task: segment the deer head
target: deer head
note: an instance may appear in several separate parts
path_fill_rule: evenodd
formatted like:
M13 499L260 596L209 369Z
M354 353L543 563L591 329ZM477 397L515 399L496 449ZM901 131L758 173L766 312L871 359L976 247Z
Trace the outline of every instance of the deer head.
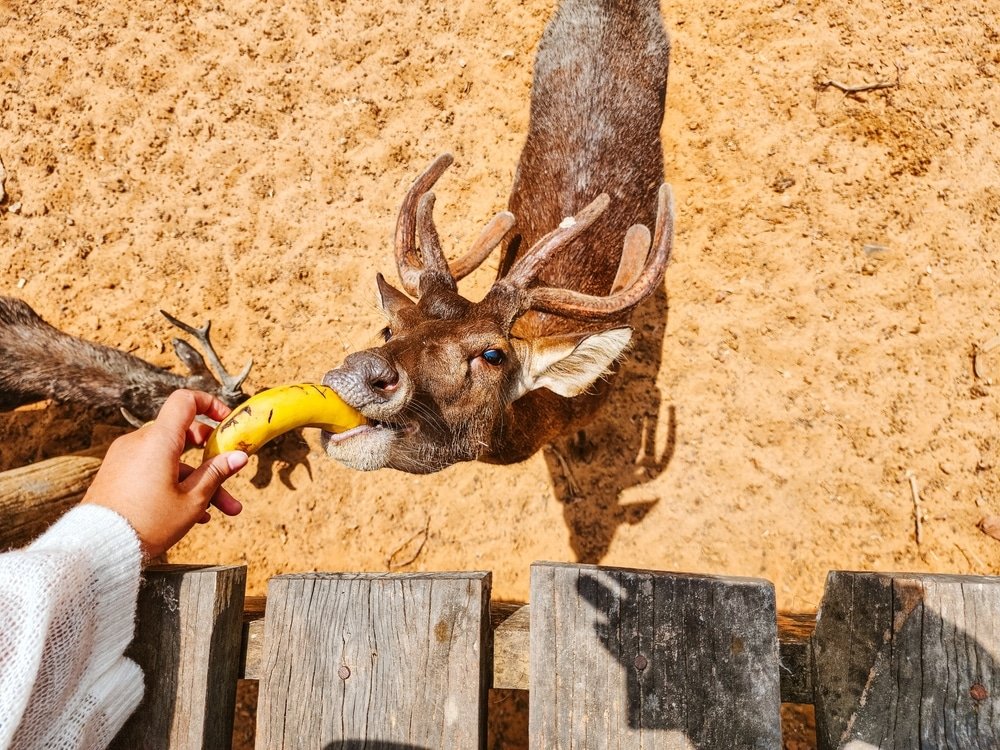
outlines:
M395 254L404 294L377 275L379 301L388 319L384 345L351 354L322 380L369 418L371 424L338 435L324 434L323 443L328 455L353 468L367 470L389 467L415 473L434 472L459 461L478 460L507 463L525 458L540 446L537 437L552 434L558 410L539 406L538 413L519 413L512 407L527 394L547 389L549 399L565 400L579 397L609 372L628 346L632 330L621 322L661 282L672 243L673 211L669 187L661 186L652 253L649 230L638 224L628 231L623 248L603 248L598 251L622 253L617 275L607 297L533 284L543 266L560 262L559 250L588 230L610 204L604 193L536 242L478 303L459 295L456 282L478 267L513 228L516 218L504 211L489 223L466 255L450 265L444 256L432 216L435 195L430 190L453 159L447 154L438 158L415 182L403 201L396 227ZM572 326L547 327L543 321L551 316L572 321ZM529 311L537 317L536 325L516 326ZM560 331L546 336L546 328Z

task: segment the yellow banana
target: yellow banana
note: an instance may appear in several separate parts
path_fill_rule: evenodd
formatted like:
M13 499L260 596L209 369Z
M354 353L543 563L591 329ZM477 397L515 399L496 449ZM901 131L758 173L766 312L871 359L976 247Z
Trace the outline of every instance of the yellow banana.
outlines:
M301 427L318 427L333 432L343 432L366 423L366 418L348 404L331 388L320 384L304 383L276 387L259 392L238 407L216 427L209 437L204 450L204 461L225 451L238 450L253 454L269 441L286 432Z

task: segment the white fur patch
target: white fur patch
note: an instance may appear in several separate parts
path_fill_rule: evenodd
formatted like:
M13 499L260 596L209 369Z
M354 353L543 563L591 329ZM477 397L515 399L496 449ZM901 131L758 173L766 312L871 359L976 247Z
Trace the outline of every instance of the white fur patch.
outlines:
M564 397L572 397L585 391L608 372L611 367L624 353L631 339L632 329L624 327L590 335L578 341L571 337L555 337L539 339L532 342L530 357L523 371L518 396L527 391L545 387Z

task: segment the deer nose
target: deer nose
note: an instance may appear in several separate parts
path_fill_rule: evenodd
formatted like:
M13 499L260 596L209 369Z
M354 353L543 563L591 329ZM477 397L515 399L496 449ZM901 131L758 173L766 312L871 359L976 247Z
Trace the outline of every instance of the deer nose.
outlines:
M400 387L400 374L394 365L382 356L370 350L353 353L348 356L339 367L327 373L322 382L335 390L351 405L357 408L386 403L391 400Z
M397 370L388 362L385 367L371 374L369 378L369 385L375 391L385 394L390 393L398 388L399 382L399 375Z

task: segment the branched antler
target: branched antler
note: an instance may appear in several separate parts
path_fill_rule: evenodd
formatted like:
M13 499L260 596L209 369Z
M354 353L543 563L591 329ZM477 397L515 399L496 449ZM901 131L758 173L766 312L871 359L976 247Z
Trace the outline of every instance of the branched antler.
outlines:
M447 264L434 231L432 237L424 236L428 229L434 229L429 210L433 208L433 194L427 202L422 200L453 161L452 155L446 153L438 157L414 182L403 201L398 218L395 236L395 255L400 278L405 290L412 296L419 296L420 277L425 271L447 269ZM418 256L416 241L417 224L421 225L421 245Z
M601 194L574 216L570 217L535 243L497 284L516 293L520 307L518 314L533 310L589 321L600 321L620 315L633 308L649 295L660 280L669 261L673 241L674 207L670 187L664 183L659 190L655 233L651 242L649 229L635 224L626 234L617 275L607 296L590 295L567 289L531 286L543 268L557 252L583 233L610 205L608 194ZM478 267L514 226L516 217L505 211L496 215L484 229L468 253L449 267L433 219L435 196L431 189L453 160L451 154L442 154L415 181L404 199L397 222L395 248L398 271L405 290L413 296L422 296L433 286L443 285L454 292L457 282Z
M242 370L235 376L231 375L223 365L210 340L211 321L207 321L202 327L197 328L181 321L165 311L161 310L161 314L173 325L191 335L202 345L209 363L217 376L222 387L221 397L227 401L237 402L243 396L241 386L249 374L253 364L252 356Z
M556 241L555 231L543 238L513 267L507 278L524 291L522 311L533 310L594 322L617 316L633 308L649 295L662 278L670 257L673 239L674 209L672 193L668 184L662 184L659 191L656 225L653 240L653 252L649 253L648 233L632 228L626 235L623 257L611 293L607 296L588 295L573 290L547 287L527 288L527 284L536 276L545 258L569 240ZM632 263L640 256L646 256L645 264L636 272ZM597 200L574 217L579 222L597 202Z

